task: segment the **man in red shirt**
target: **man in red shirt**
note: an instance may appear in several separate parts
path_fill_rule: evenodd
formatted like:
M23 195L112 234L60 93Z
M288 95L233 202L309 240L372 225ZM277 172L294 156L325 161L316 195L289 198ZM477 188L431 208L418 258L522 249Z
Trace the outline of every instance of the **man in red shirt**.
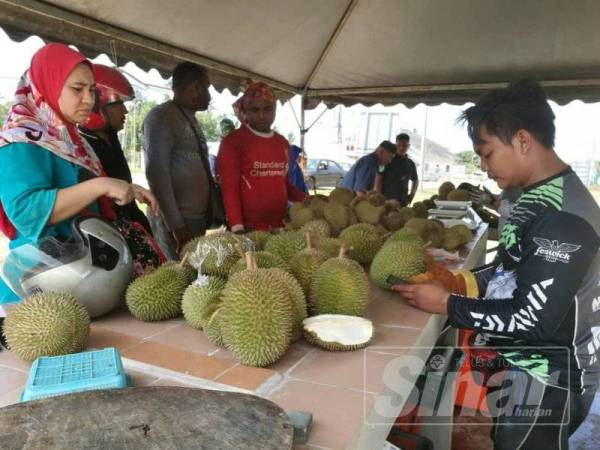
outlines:
M240 128L232 132L222 140L217 158L217 165L228 224L232 232L242 232L251 229L266 230L282 227L288 201L304 201L306 194L296 189L287 178L289 143L284 137L271 130L276 111L276 99L271 88L261 82L251 82L243 95L234 105L242 122Z

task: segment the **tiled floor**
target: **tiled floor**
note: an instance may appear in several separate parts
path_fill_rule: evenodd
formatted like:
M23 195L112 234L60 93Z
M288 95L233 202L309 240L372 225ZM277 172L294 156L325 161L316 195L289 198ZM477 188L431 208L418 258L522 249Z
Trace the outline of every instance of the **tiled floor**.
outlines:
M228 350L216 347L206 339L203 333L188 326L181 318L157 323L146 323L135 320L126 310L120 310L93 322L87 344L88 349L116 346L124 359L126 370L135 386L162 385L187 385L190 380L203 380L267 396L285 409L313 411L314 426L309 443L302 448L342 448L344 442L348 442L372 406L376 394L383 390L386 381L382 375L384 367L405 351L399 347L414 345L420 334L420 327L425 326L428 316L408 307L387 293L377 292L370 308L374 322L385 321L391 324L377 326L371 349L365 352L333 353L313 347L302 341L293 344L283 358L268 368L253 368L240 365ZM30 367L8 352L1 352L0 357L0 380L7 380L0 387L0 406L16 403ZM404 309L404 313L393 313L398 309ZM387 307L392 314L384 314Z

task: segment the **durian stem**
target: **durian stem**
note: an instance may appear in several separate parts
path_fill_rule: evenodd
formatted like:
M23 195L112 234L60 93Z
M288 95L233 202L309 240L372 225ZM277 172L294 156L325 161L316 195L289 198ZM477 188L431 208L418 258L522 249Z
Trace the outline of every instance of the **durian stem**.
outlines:
M239 242L235 244L235 249L238 253L239 254L241 259L245 259L246 257L246 255L243 249L242 248L241 244Z
M424 249L425 249L431 246L432 243L433 242L429 241L425 243L424 244L422 247Z
M340 258L344 258L347 250L345 243L340 246L340 248L338 256Z
M187 261L189 258L190 252L186 252L182 259L181 260L179 264L180 267L182 268L186 265Z
M309 232L306 232L305 234L306 248L309 250L313 249L312 248L311 241L311 237Z
M255 262L253 258L253 252L250 251L245 253L245 257L246 265L247 270L252 270L254 267Z

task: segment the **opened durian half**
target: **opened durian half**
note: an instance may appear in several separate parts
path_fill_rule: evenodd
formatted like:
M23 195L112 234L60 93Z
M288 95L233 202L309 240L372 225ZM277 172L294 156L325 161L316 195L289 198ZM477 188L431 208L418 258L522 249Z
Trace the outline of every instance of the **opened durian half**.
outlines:
M312 344L319 346L329 351L350 351L360 349L366 347L372 339L374 331L373 325L371 321L362 317L336 314L324 314L307 318L303 322L303 329L305 339Z

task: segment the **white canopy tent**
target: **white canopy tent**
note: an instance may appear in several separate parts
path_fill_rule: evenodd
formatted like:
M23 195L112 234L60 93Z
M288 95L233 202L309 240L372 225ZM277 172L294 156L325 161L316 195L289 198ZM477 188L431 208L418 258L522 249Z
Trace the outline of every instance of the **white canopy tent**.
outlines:
M174 0L168 3L160 0L0 0L0 26L14 39L23 39L33 34L46 40L66 42L75 45L90 57L106 52L119 66L131 61L146 69L154 67L166 76L181 59L194 61L209 67L212 82L217 89L227 88L236 94L245 78L261 79L276 87L284 98L300 94L309 108L323 101L329 104L417 104L462 103L476 99L483 92L519 78L528 77L541 81L551 99L563 104L572 100L600 101L600 2L593 0L203 0Z

